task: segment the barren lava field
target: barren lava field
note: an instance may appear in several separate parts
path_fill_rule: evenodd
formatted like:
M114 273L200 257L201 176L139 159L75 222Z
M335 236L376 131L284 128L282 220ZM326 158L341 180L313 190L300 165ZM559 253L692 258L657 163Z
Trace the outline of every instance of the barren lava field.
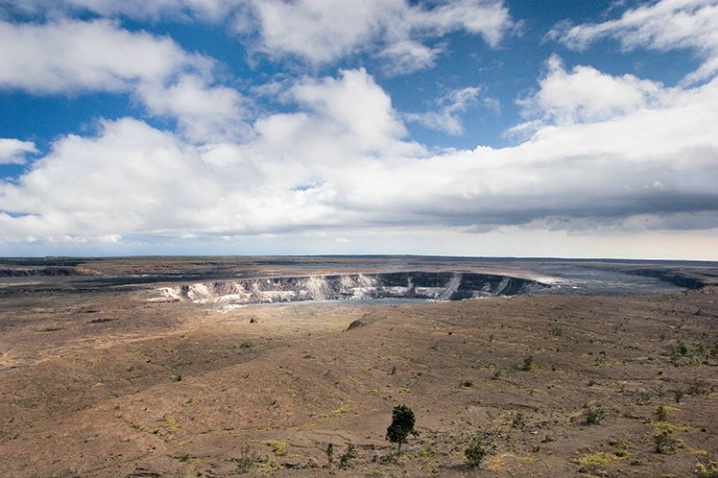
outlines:
M163 299L158 288L238 277L285 277L406 270L484 272L544 280L546 261L374 258L165 258L0 260L0 477L216 477L253 476L464 477L707 477L718 458L718 264L705 263L574 263L591 270L638 271L691 287L669 292L601 295L541 293L425 303L338 301L236 305ZM410 436L400 455L385 437L394 405L407 404L415 412L418 437ZM477 433L495 444L477 469L470 467L463 452ZM331 465L326 449L331 442L335 451ZM351 444L356 456L345 454Z

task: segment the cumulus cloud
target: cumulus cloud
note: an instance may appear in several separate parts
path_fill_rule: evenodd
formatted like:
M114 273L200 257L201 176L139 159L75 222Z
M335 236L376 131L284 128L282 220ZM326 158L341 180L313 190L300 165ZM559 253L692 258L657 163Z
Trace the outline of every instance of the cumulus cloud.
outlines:
M274 57L295 55L313 64L325 64L359 51L367 50L392 61L389 72L394 74L407 73L432 66L440 49L425 46L419 39L436 38L455 31L464 31L482 36L489 45L495 46L513 26L508 11L500 0L479 0L443 1L430 7L423 3L413 5L405 0L371 0L347 3L341 0L302 0L291 2L284 0L254 0L250 12L240 17L236 25L238 32L245 34L256 32L259 37L258 49Z
M84 137L70 135L54 144L51 153L33 164L32 170L20 178L17 184L0 183L0 210L13 216L3 218L6 223L5 234L58 236L63 234L100 236L136 232L151 234L169 231L196 230L210 230L213 224L224 223L230 230L239 222L246 204L236 200L235 189L250 194L262 175L240 155L236 147L220 143L198 147L183 141L171 133L157 130L138 120L127 118L113 122L103 122L96 136Z
M700 54L705 60L699 69L689 74L685 79L686 84L704 81L712 77L718 70L718 34L715 27L718 23L718 0L661 0L626 11L619 19L593 24L570 25L566 24L559 25L548 35L575 49L585 49L589 44L604 38L617 39L626 50L645 48L663 51L682 49L690 49Z
M559 57L553 54L547 62L547 72L539 81L539 90L517 102L523 109L523 116L534 121L517 126L514 130L529 129L545 124L569 125L575 123L585 123L606 121L648 108L659 108L672 106L679 98L683 90L664 87L661 83L640 79L632 75L612 76L599 71L592 67L579 65L568 71Z
M179 131L187 138L196 142L215 142L231 139L238 140L249 134L249 127L245 122L247 101L236 89L220 86L210 86L201 78L195 75L183 75L169 85L150 83L139 85L137 90L143 102L152 114L177 118Z
M385 67L388 74L403 74L431 67L442 49L424 44L427 39L437 38L456 31L463 31L482 36L489 46L495 47L514 25L502 0L469 0L410 3L406 0L364 0L360 2L345 2L341 0L159 0L152 1L136 0L117 1L107 0L0 0L0 7L9 15L48 20L77 16L89 13L106 18L129 18L138 20L187 22L196 19L220 24L231 23L235 32L242 34L247 41L257 40L254 44L256 49L277 58L287 55L294 55L316 65L330 63L345 56L362 51L368 51L387 61Z
M245 110L249 107L247 100L235 89L215 84L213 72L215 61L207 57L185 51L170 38L157 36L144 32L129 32L113 21L105 20L84 21L64 19L45 23L13 24L0 21L0 34L4 46L0 51L0 87L20 89L39 95L50 94L75 94L81 92L100 91L130 94L139 99L151 115L169 117L177 120L180 132L194 142L206 142L242 137L247 131Z
M200 56L187 53L169 38L159 38L144 32L128 32L109 20L80 21L63 19L59 21L41 24L35 23L14 24L0 21L0 35L3 39L3 47L0 51L0 87L21 89L40 94L85 90L102 91L129 91L136 82L162 83L179 71L190 70L207 76L213 61Z
M22 141L16 139L0 138L0 164L25 164L25 155L32 153L37 153L38 151L34 144L35 143Z
M406 135L406 129L391 105L391 99L364 69L342 71L340 79L326 78L320 81L305 79L292 88L293 96L299 103L307 106L323 118L340 129L339 134L347 133L357 142L356 147L366 151L382 151L396 139Z
M438 226L461 231L497 231L515 228L570 231L671 230L713 228L717 222L718 141L712 126L718 122L718 80L693 89L664 106L635 109L611 120L542 126L530 140L513 147L498 149L480 147L472 151L447 151L433 155L405 138L403 125L386 94L364 70L346 70L338 77L299 80L289 93L304 111L270 115L256 122L252 138L242 143L228 141L197 146L169 132L159 131L138 120L126 119L104 123L95 136L67 136L54 144L52 150L15 183L0 183L0 217L4 240L46 240L50 237L114 237L140 234L178 236L284 234L332 232L332 237L350 237L347 232L369 227L373 230L433 230ZM344 106L359 93L366 100L359 110Z
M432 111L425 113L413 113L405 114L404 117L411 122L417 122L428 128L446 132L452 135L457 135L463 133L463 126L461 122L460 114L464 112L471 107L480 104L487 108L497 111L499 105L496 99L488 97L480 98L481 88L477 87L468 87L464 88L452 90L435 101L440 111Z
M385 1L374 0L347 3L340 0L319 1L315 0L301 0L297 2L287 2L283 0L256 0L253 4L262 43L261 48L272 55L293 54L302 56L312 62L326 63L359 49L379 32L383 17L396 15L392 11L400 7L403 2L395 0Z

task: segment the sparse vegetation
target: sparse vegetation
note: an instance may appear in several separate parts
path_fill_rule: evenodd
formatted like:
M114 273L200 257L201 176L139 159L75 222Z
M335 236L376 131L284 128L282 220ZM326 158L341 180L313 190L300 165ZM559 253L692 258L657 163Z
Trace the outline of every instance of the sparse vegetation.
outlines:
M705 381L697 377L696 376L691 383L686 393L692 396L697 396L708 395L710 392L708 385Z
M248 473L254 465L261 462L262 458L257 454L250 449L249 445L243 445L240 449L240 457L236 460L237 468L236 470L238 474Z
M607 354L604 350L600 351L595 360L594 363L596 367L601 367L605 366L608 362Z
M478 468L484 459L488 456L496 452L496 444L494 439L490 436L486 434L476 434L471 439L468 446L464 451L464 454L469 465L473 468Z
M357 458L357 454L354 445L351 443L349 443L346 449L340 457L339 463L341 468L348 468L350 464L351 460Z
M709 358L714 358L712 349L701 341L696 340L689 343L683 341L679 341L675 344L670 346L668 350L670 361L675 367L690 365L699 365L703 363L708 363Z
M531 371L535 368L534 360L532 355L527 355L529 356L525 357L520 368L523 371Z
M717 478L715 419L718 413L714 323L718 313L718 286L695 292L651 296L586 297L545 294L523 297L398 306L351 303L331 305L223 307L220 311L207 304L145 303L142 296L113 287L69 296L62 288L53 289L52 298L20 292L34 286L0 286L0 326L6 339L0 362L0 414L9 413L2 425L3 478L66 476L81 462L84 477L110 478L115 476L302 477L358 476L367 478L517 476L671 478ZM422 431L418 439L408 434L402 443L384 439L393 406L407 403L416 415L411 429ZM362 317L366 325L344 335L347 325ZM678 367L670 365L669 347L675 347ZM90 321L107 317L117 318L98 327ZM41 333L44 328L58 328L59 332ZM26 308L15 307L21 298Z
M591 425L597 425L601 423L604 419L606 414L606 410L603 406L599 404L593 405L588 405L583 408L582 413L586 424Z
M632 443L622 440L615 440L608 443L614 448L613 454L618 457L623 459L629 457L631 454L629 450L632 446Z
M680 403L680 402L684 395L684 392L681 390L679 389L674 391L674 399L676 403Z
M273 449L275 456L280 457L287 455L287 443L282 441L272 440L266 440L264 441L260 442L269 446Z
M700 478L718 478L718 465L715 461L711 461L706 465L699 463L696 465L695 474Z
M321 421L327 421L337 417L348 412L351 406L350 402L346 402L340 407L320 417Z
M661 406L658 406L655 412L656 416L659 421L665 421L669 418L670 414L678 410L674 407L667 406L663 405L659 405Z
M621 458L613 453L605 452L598 452L600 453L591 454L581 457L575 462L579 467L578 471L581 473L587 473L592 475L605 476L606 474L602 468L621 459Z
M325 451L329 468L332 468L334 461L334 447L333 443L329 443L326 448Z
M654 448L656 453L663 454L668 454L675 453L679 449L685 446L682 440L674 436L672 430L668 429L664 429L653 436L655 446Z
M522 429L526 427L526 424L525 419L523 413L522 414L520 411L515 413L512 420L511 426L514 428L518 429Z

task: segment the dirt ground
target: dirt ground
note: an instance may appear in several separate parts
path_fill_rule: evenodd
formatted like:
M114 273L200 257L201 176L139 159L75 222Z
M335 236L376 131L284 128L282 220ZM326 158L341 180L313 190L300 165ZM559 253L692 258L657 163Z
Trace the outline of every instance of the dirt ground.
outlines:
M266 305L219 309L203 304L150 302L151 287L13 289L0 297L0 475L5 478L134 477L332 476L385 477L694 477L698 466L718 461L718 286L681 293L625 297L538 295L416 305ZM406 404L415 412L418 436L410 436L400 455L385 437L395 405ZM464 451L476 435L493 444L478 468L469 467ZM331 461L326 450L331 443L334 451Z

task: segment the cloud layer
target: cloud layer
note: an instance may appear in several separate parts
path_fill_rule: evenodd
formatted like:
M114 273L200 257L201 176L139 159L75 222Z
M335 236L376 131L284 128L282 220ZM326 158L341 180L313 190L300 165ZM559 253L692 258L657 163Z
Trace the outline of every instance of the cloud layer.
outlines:
M516 24L501 2L473 0L414 5L401 0L355 2L337 9L333 2L272 0L229 3L214 1L96 2L70 0L54 3L63 15L24 22L0 21L0 87L41 96L99 91L128 95L139 102L148 118L171 118L175 124L162 130L144 118L98 119L93 132L56 138L48 153L30 163L19 178L0 180L0 248L25 243L117 243L128 237L219 239L276 236L332 237L340 248L353 241L367 248L365 234L376 234L391 244L394 236L434 238L450 232L461 238L532 235L651 235L658 232L714 234L718 225L718 91L715 34L706 29L718 7L712 2L666 0L626 12L620 19L600 24L555 27L552 37L579 49L600 38L616 38L625 48L688 49L705 60L679 87L627 74L614 76L585 64L567 68L558 54L548 57L535 89L519 98L524 120L511 130L524 139L506 148L438 149L412 139L408 126L413 122L454 135L462 132L461 116L469 107L496 108L496 102L478 86L447 90L427 114L402 114L374 75L362 67L340 68L333 74L289 74L264 89L280 88L281 110L262 108L262 97L219 75L217 61L203 54L187 51L169 37L125 29L117 18L198 18L210 23L230 18L229 35L239 35L253 54L265 54L274 61L289 56L317 67L363 52L388 62L384 74L405 74L431 66L443 49L429 41L458 30L481 37L489 46L497 46ZM38 152L33 142L0 138L0 164L26 164L25 158ZM85 9L112 19L73 20L67 12ZM27 15L50 8L38 0L22 6ZM670 28L663 32L653 27L668 17Z
M292 3L279 0L254 0L251 11L257 22L237 21L237 31L241 33L257 33L260 38L256 48L274 57L294 55L314 64L326 64L360 51L369 51L387 60L386 71L395 74L405 74L432 66L441 48L427 46L422 40L442 37L450 32L459 31L480 35L489 45L496 46L505 34L514 27L507 10L499 1L465 0L446 2L438 2L430 7L424 4L412 5L404 0L371 0L347 3L341 0L300 0Z

